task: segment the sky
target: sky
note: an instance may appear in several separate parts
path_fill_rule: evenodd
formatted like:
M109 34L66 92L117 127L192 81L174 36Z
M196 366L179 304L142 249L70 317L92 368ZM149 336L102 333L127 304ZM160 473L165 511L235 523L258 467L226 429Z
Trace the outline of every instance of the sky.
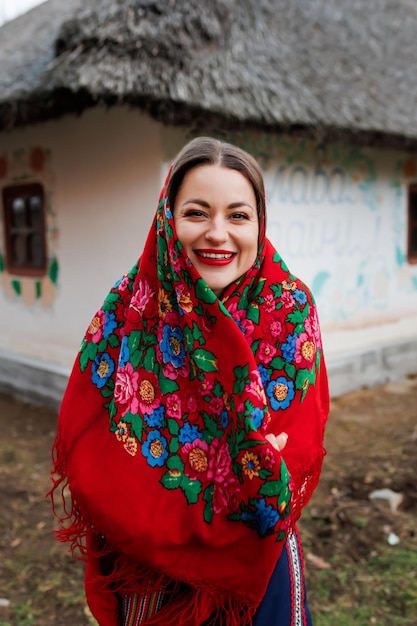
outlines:
M35 6L40 4L46 0L0 0L0 25L8 21L29 10Z

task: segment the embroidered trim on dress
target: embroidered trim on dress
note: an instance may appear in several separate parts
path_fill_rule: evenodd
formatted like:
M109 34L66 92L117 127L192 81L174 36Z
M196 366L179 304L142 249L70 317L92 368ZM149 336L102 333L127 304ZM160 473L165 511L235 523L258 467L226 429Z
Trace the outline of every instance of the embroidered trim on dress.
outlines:
M138 626L159 612L163 601L164 595L164 591L159 591L145 596L133 595L126 595L122 596L122 626Z
M291 532L288 538L286 546L288 556L291 584L291 605L292 609L291 626L305 626L306 622L305 618L304 603L303 569L303 564L296 532Z

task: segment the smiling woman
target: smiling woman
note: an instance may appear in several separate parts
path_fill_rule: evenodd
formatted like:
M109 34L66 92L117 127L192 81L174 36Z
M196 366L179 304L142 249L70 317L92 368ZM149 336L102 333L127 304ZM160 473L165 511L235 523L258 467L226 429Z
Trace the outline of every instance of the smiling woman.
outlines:
M296 523L318 483L324 454L323 435L329 407L327 379L316 306L308 288L288 270L285 264L265 235L265 195L261 171L253 158L238 147L202 136L185 145L171 166L143 252L134 267L114 285L86 332L61 407L55 445L54 490L68 486L72 501L58 537L71 542L73 551L80 549L86 561L85 589L91 610L101 626L175 625L190 626L309 626L311 622L305 594L303 562Z

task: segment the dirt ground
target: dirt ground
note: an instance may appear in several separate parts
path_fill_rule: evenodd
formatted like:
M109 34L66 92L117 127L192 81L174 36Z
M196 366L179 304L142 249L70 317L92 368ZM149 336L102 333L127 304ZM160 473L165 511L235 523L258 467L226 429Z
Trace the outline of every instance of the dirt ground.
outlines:
M301 531L304 536L307 568L314 583L314 572L331 568L330 562L337 554L348 566L371 558L383 544L416 546L417 476L417 375L400 382L356 391L333 400L326 436L327 455L320 484L301 521ZM0 394L0 626L86 626L92 623L84 603L82 580L82 564L71 559L62 545L55 543L52 538L54 523L49 502L44 495L50 487L50 451L55 432L56 412ZM382 490L390 499L369 497Z

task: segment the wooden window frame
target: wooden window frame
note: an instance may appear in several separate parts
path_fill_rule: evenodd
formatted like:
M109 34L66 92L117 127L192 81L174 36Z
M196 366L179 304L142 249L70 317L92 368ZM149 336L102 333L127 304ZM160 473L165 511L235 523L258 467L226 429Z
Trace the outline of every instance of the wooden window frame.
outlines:
M45 210L45 195L43 187L40 183L21 183L4 187L2 191L4 227L5 251L6 268L9 273L17 276L34 277L41 277L45 275L47 271L46 219ZM25 206L25 225L14 225L12 219L12 204L15 199L21 197L24 199L25 203L30 196L37 196L41 198L40 218L40 222L39 226L31 225L28 218L28 207ZM28 245L29 237L35 234L41 237L42 254L43 260L41 264L31 263ZM18 265L13 257L13 247L12 236L20 235L26 238L26 250L25 263Z
M417 238L417 183L413 183L409 185L408 196L408 204L407 239L407 259L410 264L417 264L417 248L416 244ZM411 246L414 240L414 248Z

